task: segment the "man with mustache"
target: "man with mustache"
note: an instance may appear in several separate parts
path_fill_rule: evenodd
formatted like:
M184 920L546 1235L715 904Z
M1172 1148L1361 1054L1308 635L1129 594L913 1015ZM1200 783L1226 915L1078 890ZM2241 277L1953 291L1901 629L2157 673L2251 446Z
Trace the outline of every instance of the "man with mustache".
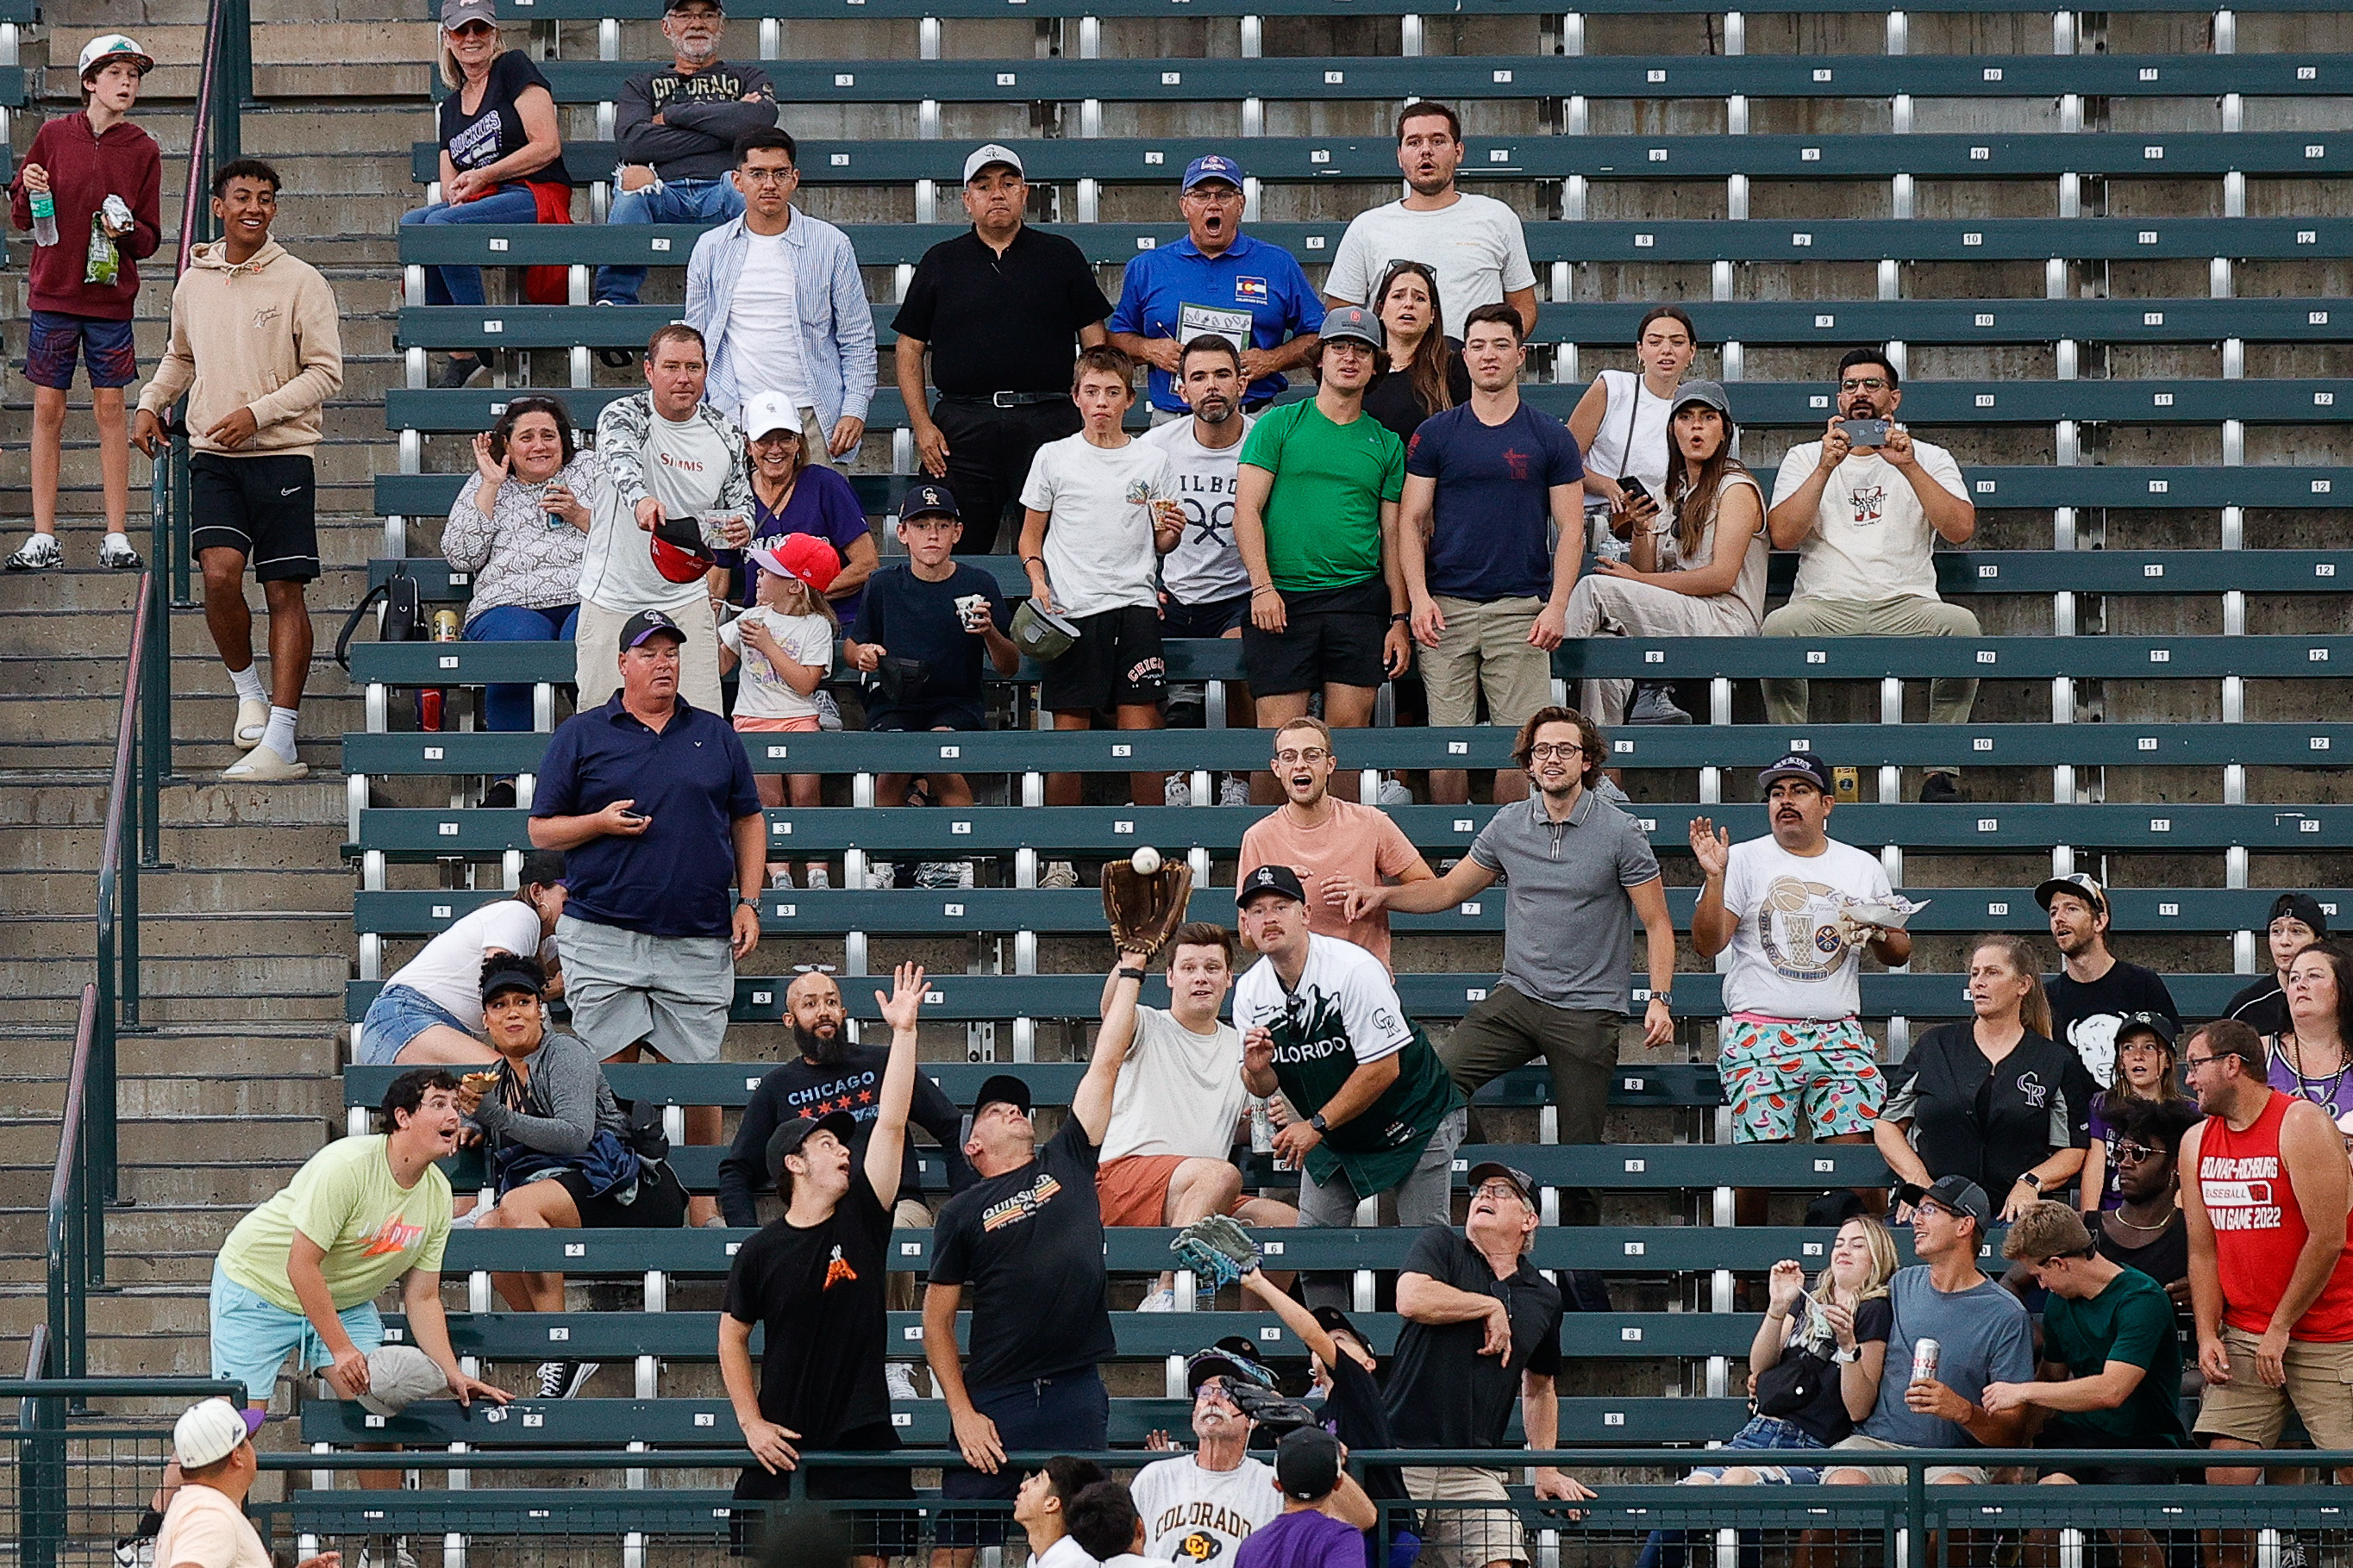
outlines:
M1799 552L1798 578L1789 603L1764 617L1762 630L1767 637L1904 636L1978 636L1980 627L1971 610L1939 599L1931 553L1937 539L1963 545L1974 536L1975 514L1958 466L1946 449L1915 438L1894 417L1902 402L1899 374L1883 349L1855 349L1839 363L1835 416L1820 441L1796 445L1786 454L1775 482L1767 522L1772 548ZM1799 727L1807 721L1810 684L1801 679L1761 681L1771 723ZM1930 717L1938 723L1967 723L1973 705L1977 681L1946 677L1930 683ZM1930 768L1921 788L1923 803L1963 800L1955 768ZM1879 421L1883 436L1873 426L1850 427L1855 421Z
M850 1140L850 1159L863 1166L865 1145L879 1115L881 1083L890 1055L887 1047L855 1043L847 1036L845 1002L832 975L814 971L797 975L785 994L786 1019L798 1057L769 1070L750 1097L733 1146L721 1163L717 1189L722 1214L731 1228L758 1226L757 1195L773 1185L768 1144L778 1129L799 1120L845 1111L858 1122ZM930 1133L948 1171L951 1190L960 1190L971 1181L971 1169L959 1148L960 1113L932 1077L917 1073L908 1123ZM923 1200L916 1159L903 1160L892 1214L895 1228L928 1229L934 1216ZM888 1306L894 1310L916 1310L919 1298L913 1274L892 1273ZM886 1371L893 1399L919 1398L904 1362L892 1361Z

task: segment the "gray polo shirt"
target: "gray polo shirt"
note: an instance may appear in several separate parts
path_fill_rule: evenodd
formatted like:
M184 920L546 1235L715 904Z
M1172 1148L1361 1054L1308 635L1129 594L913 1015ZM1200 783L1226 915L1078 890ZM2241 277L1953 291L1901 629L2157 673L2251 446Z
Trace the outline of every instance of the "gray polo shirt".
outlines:
M1470 849L1473 861L1501 874L1508 891L1504 979L1525 994L1559 1008L1626 1012L1637 920L1626 889L1658 878L1660 867L1636 819L1586 789L1565 822L1554 823L1545 812L1541 793L1498 808Z

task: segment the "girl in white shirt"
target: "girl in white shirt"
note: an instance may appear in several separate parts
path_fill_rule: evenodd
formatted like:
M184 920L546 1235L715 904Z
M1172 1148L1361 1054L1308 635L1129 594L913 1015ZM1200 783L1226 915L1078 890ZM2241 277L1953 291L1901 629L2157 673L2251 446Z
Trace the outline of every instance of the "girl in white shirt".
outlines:
M1626 560L1634 530L1654 521L1662 503L1670 447L1666 426L1679 385L1693 363L1698 343L1690 318L1679 306L1662 305L1648 310L1638 324L1635 344L1640 371L1600 371L1567 421L1585 457L1589 549L1603 559ZM1649 504L1634 500L1623 483L1628 477L1639 480L1650 498Z
M772 547L748 552L747 565L757 576L755 604L719 629L721 669L743 664L733 722L738 732L817 731L820 727L815 694L832 666L839 625L824 594L841 564L831 544L811 534L788 534L776 540ZM764 806L786 805L807 809L822 805L820 774L781 775L763 773L755 780ZM809 888L830 886L828 868L821 861L806 866ZM768 872L771 886L793 886L789 864L770 863Z

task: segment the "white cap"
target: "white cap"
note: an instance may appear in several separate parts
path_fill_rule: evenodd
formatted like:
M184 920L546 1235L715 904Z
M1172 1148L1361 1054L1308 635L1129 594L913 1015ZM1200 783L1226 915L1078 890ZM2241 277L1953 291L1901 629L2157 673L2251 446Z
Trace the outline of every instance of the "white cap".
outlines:
M747 438L756 439L780 428L799 437L804 434L804 424L798 408L791 398L773 390L755 393L744 405L743 428Z
M215 1397L193 1405L179 1417L174 1429L174 1456L183 1469L202 1468L224 1459L249 1438L246 1417L224 1397Z
M1000 143L992 142L981 146L968 156L964 166L964 181L968 184L987 166L993 163L1006 163L1026 179L1026 172L1018 153L1009 147Z
M103 64L110 57L120 56L129 58L137 64L142 75L153 68L153 60L137 43L126 35L116 33L101 36L90 41L80 52L78 71L80 77L87 78L96 67Z

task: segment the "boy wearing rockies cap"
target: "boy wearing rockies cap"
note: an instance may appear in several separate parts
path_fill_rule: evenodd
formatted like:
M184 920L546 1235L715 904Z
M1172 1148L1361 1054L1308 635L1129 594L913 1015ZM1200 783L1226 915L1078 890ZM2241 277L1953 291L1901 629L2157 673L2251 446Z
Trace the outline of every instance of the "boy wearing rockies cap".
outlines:
M1688 837L1704 880L1692 926L1694 948L1704 960L1732 950L1725 984L1720 1062L1737 1142L1792 1142L1801 1107L1817 1141L1867 1143L1887 1085L1858 1019L1860 956L1864 948L1891 967L1908 961L1912 940L1905 931L1879 926L1851 912L1855 906L1884 903L1893 889L1879 858L1828 837L1824 826L1835 804L1830 765L1809 752L1791 752L1757 773L1771 835L1737 845L1704 816L1692 819ZM1762 1224L1762 1210L1743 1219Z
M982 1083L963 1151L979 1179L948 1199L939 1211L923 1309L923 1345L937 1390L948 1405L955 1440L969 1468L946 1471L942 1490L947 1500L1012 1500L1021 1485L1004 1456L1020 1450L1100 1451L1108 1446L1108 1393L1096 1367L1114 1353L1095 1173L1113 1098L1117 1064L1099 1052L1078 1086L1060 1131L1039 1145L1028 1086L1018 1076L998 1073ZM941 1524L934 1561L968 1568L974 1547L997 1543L1002 1519L950 1511ZM955 1315L968 1302L972 1310L968 1354L958 1353Z
M1281 1499L1281 1513L1246 1541L1237 1554L1235 1568L1359 1568L1366 1561L1365 1537L1356 1524L1330 1511L1346 1480L1344 1448L1339 1440L1320 1427L1309 1426L1289 1431L1277 1445L1273 1482Z
M897 1447L885 1375L887 1253L916 1078L917 1028L925 980L921 965L901 964L890 995L873 993L892 1036L876 1117L865 1136L862 1163L851 1158L860 1123L847 1108L823 1108L779 1126L767 1141L768 1165L786 1212L743 1246L730 1268L720 1321L720 1369L736 1420L758 1464L743 1471L733 1494L742 1500L790 1497L800 1449L889 1451ZM913 1496L906 1470L879 1468L818 1469L807 1479L807 1496L823 1499L904 1500ZM899 1513L859 1510L860 1559L906 1553L913 1549ZM765 1329L765 1349L755 1379L749 1344L754 1327Z

